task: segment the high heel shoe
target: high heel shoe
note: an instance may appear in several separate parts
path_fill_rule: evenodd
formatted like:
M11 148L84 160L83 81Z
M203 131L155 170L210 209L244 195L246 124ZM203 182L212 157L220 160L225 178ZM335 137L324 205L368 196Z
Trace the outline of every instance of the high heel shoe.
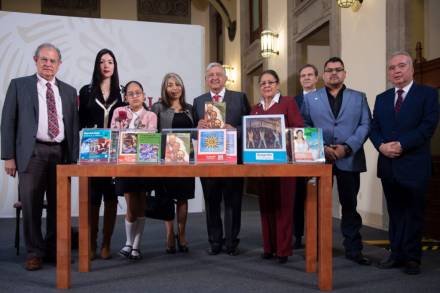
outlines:
M169 243L167 243L166 253L169 254L175 254L176 252L175 240L175 236L173 234L173 243L170 247L169 245L168 247Z
M181 245L180 240L178 235L176 235L177 240L177 244L179 252L186 253L190 252L189 251L189 249L187 245L186 244L182 244Z

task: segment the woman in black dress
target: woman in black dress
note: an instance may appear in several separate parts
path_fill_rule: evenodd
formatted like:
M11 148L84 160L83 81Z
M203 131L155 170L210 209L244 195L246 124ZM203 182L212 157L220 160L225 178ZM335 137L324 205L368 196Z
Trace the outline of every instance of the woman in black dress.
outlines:
M103 49L98 52L95 61L93 75L91 84L83 86L80 91L79 104L80 128L109 128L114 109L123 105L121 95L118 75L117 62L113 52L108 49ZM100 254L101 258L106 259L111 258L110 249L110 244L116 218L117 210L117 196L115 193L115 186L112 178L90 178L90 193L91 213L90 221L91 229L91 259L96 258L97 238L99 222L99 212L102 199L104 197L104 213L103 236L102 244Z
M192 115L192 106L185 102L185 89L182 78L177 73L167 73L163 80L161 90L161 100L152 106L152 110L158 117L158 130L173 128L194 128L194 123ZM176 200L177 228L177 243L179 252L188 252L188 248L185 231L188 211L188 199L194 198L194 191L195 187L194 178L172 178L164 181L166 196ZM174 221L166 221L167 245L166 253L176 253L174 230Z

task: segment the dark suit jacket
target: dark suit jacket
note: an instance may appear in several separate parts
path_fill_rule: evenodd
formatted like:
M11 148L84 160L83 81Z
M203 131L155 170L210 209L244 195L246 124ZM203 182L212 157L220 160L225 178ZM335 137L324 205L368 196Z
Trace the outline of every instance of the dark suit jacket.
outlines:
M34 75L18 78L12 80L7 91L3 107L1 125L1 160L15 159L18 172L24 172L27 167L35 146L38 123L39 113L37 85L37 77L35 73ZM75 88L57 79L56 81L62 101L62 106L63 120L65 132L65 141L63 142L64 152L63 163L69 163L76 162L79 154L79 123L77 103L77 94Z
M303 104L304 100L304 96L303 93L301 93L296 96L294 98L297 104L299 110L301 111Z
M386 157L379 152L378 165L378 177L383 178L395 179L399 181L411 182L424 184L431 174L430 140L434 132L439 120L439 110L438 95L435 89L425 86L413 84L408 92L402 105L400 112L396 115L394 109L395 92L393 88L382 93L377 96L374 108L372 126L370 138L376 149L378 150L381 144L393 141L399 141L403 150L402 156L392 159Z
M242 126L242 117L249 114L250 108L248 100L245 93L226 90L223 101L226 103L226 124L229 124L237 129L237 142L241 142ZM208 92L194 99L193 106L193 112L194 122L197 127L199 119L204 119L205 103L212 101L210 93ZM241 154L241 145L242 144L238 143L238 154Z

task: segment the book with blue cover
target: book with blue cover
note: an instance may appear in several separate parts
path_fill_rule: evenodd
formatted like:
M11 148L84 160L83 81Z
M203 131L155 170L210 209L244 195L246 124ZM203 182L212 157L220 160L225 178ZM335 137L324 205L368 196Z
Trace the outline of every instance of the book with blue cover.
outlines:
M249 115L243 117L243 163L287 163L285 124L284 115Z
M90 129L83 129L80 134L81 135L80 142L79 164L90 163L106 163L110 162L110 158L112 135L112 131L109 129L101 129L94 128Z
M223 163L226 156L227 144L226 139L227 141L226 130L224 129L198 129L198 137L197 152L196 159L197 163Z

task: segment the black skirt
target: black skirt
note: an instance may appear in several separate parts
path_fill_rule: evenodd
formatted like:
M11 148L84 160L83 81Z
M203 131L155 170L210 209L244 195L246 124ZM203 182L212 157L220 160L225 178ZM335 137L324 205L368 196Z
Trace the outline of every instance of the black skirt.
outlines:
M155 180L156 181L160 179L149 178L125 177L119 177L115 179L116 183L115 185L116 192L119 196L123 196L125 194L123 193L136 192L149 192L154 189Z
M195 188L195 180L192 176L188 178L162 178L163 186L163 191L166 197L170 199L181 200L185 200L194 198Z

